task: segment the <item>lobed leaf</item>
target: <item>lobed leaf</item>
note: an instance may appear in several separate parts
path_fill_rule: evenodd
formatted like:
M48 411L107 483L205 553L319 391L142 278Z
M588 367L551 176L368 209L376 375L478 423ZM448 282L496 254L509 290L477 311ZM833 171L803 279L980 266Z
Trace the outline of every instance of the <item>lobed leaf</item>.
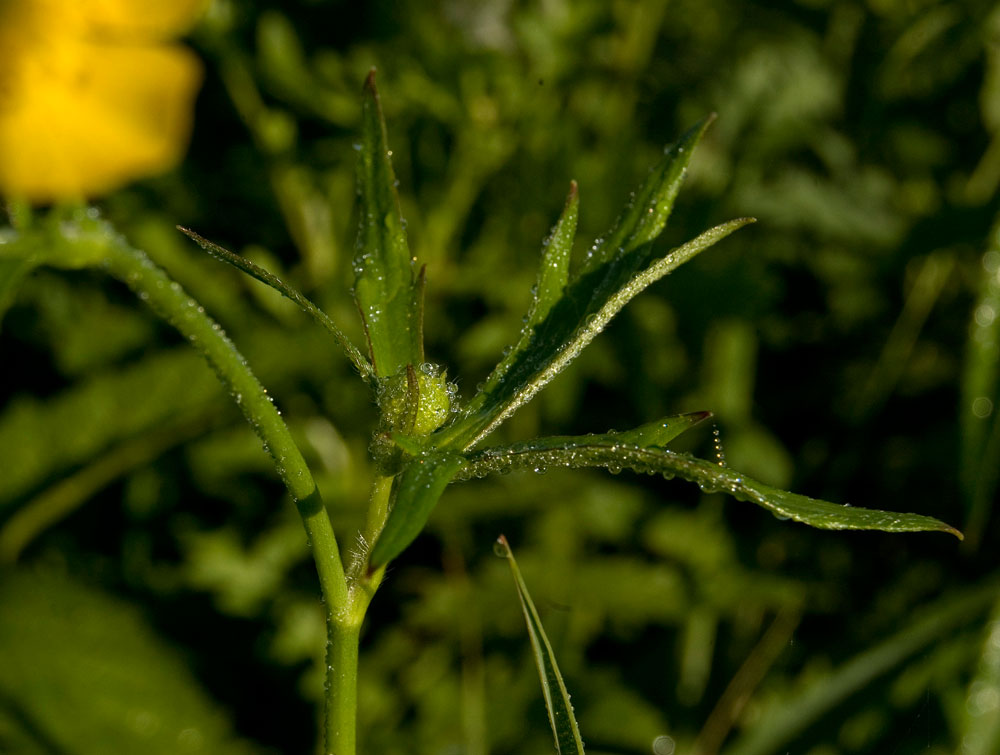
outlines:
M354 294L362 316L374 370L378 376L387 377L399 373L408 364L418 365L423 362L422 327L422 283L415 275L400 210L384 120L375 83L374 68L366 79L362 118L363 128L358 175L360 202L360 224L354 265L356 277Z
M666 150L664 156L626 206L614 228L605 238L596 242L574 277L567 278L562 265L567 265L576 221L576 194L572 185L567 205L544 250L541 271L532 308L516 347L499 363L466 408L465 417L440 433L437 446L469 449L525 403L570 362L596 336L625 303L650 284L750 220L734 221L707 232L651 265L654 258L652 244L665 227L694 149L714 115L707 117Z
M575 753L583 755L584 747L568 692L558 667L555 656L536 609L506 538L502 534L497 541L498 554L507 559L510 566L526 623L540 680L557 753Z
M369 557L370 570L378 569L397 557L421 532L445 488L467 462L462 455L453 452L441 451L425 454L410 460L399 474L395 483L392 505L385 525L375 542Z
M213 257L234 267L277 291L300 307L305 312L328 331L342 348L363 378L368 379L374 376L373 367L369 362L323 310L298 291L282 281L276 276L243 257L232 252L219 245L204 238L195 232L181 226L176 226L179 230L193 240Z
M731 221L709 230L657 260L640 272L621 281L619 273L626 269L613 261L572 282L544 320L533 328L522 350L511 354L489 377L482 390L470 402L464 417L438 434L436 446L470 449L529 400L571 362L630 300L647 287L706 249L753 220L745 218Z
M544 469L560 466L572 468L589 467L605 467L613 471L629 468L639 472L658 473L669 479L678 477L697 483L705 492L725 492L739 500L755 503L782 519L791 519L817 528L836 530L848 529L893 532L942 531L963 538L962 532L930 516L869 509L836 504L773 488L730 469L705 460L655 447L628 444L622 440L623 433L609 435L543 439L505 447L486 449L470 457L469 465L461 471L461 479L493 472L504 472L519 469Z

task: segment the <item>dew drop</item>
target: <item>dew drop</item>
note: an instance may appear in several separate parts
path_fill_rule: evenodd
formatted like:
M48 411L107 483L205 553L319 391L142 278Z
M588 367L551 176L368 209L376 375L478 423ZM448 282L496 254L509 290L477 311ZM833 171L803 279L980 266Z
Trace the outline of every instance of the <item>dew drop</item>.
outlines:
M721 439L721 434L717 425L713 424L713 442L718 466L725 468L726 466L726 459L723 446Z

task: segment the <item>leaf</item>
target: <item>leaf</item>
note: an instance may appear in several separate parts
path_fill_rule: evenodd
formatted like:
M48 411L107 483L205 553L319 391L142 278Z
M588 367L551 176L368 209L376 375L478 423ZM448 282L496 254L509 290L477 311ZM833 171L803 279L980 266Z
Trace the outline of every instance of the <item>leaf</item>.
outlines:
M366 79L363 109L363 130L359 164L360 225L354 266L356 275L355 296L362 316L374 370L381 378L397 374L408 364L419 365L423 360L421 321L421 285L415 276L399 206L385 125L375 84L374 68Z
M342 348L363 378L368 379L373 376L373 369L371 364L351 342L326 313L302 294L269 272L246 259L204 238L195 232L181 226L176 226L179 230L193 240L213 257L238 269L274 289L292 301L328 331Z
M4 650L4 660L0 667L0 726L5 744L18 740L17 751L95 755L107 753L135 753L173 755L180 752L247 755L258 750L236 738L231 722L190 673L181 654L157 636L134 608L81 583L41 571L30 574L8 571L0 583L0 645Z
M661 448L687 430L711 416L711 412L701 411L669 416L628 431L582 436L554 436L538 438L509 445L484 449L468 457L469 463L457 474L457 479L462 480L485 476L490 473L504 473L516 469L548 467L555 458L555 466L574 466L569 461L583 461L589 449L614 449L620 447ZM420 449L411 439L393 437L404 450ZM605 463L579 465L582 466L611 466Z
M577 184L573 180L561 217L545 242L532 303L522 336L522 341L529 337L532 329L543 321L551 309L563 295L568 279L572 248L578 219L579 200ZM519 343L513 351L515 353L528 344Z
M506 538L502 534L497 541L497 553L508 560L524 615L537 667L557 753L576 753L583 755L584 747L568 692L558 667L553 650Z
M629 468L639 472L658 473L669 479L676 476L696 483L706 492L725 492L739 500L756 503L782 519L790 519L821 529L841 530L846 529L895 532L938 531L951 533L961 539L962 533L948 524L928 516L870 509L836 504L773 488L730 469L711 462L660 448L628 444L623 434L541 439L511 446L484 450L470 457L470 463L461 473L463 479L492 472L522 469L543 469L560 466L571 468L605 467L613 471ZM649 432L645 426L632 432Z
M466 462L462 455L446 451L428 453L409 461L400 473L395 484L394 499L387 521L376 541L369 558L370 569L374 570L385 565L402 553L424 528L431 512L445 489Z
M752 219L734 220L710 230L655 261L652 244L664 228L694 148L712 118L707 118L690 130L666 154L624 210L615 227L605 239L596 242L579 271L569 281L559 299L550 304L551 286L539 290L535 297L544 296L545 317L530 316L516 347L499 363L470 402L463 418L438 434L436 446L468 450L531 398L582 351L630 299L654 282ZM573 192L555 233L558 237L563 226L570 227L576 212ZM543 255L543 270L551 248L551 242ZM560 242L554 255L561 254L565 245Z

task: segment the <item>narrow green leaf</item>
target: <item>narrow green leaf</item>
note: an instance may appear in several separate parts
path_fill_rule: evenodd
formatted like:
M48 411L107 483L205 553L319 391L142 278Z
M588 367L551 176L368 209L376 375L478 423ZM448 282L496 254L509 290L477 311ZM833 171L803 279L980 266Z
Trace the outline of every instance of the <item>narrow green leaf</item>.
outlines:
M616 273L620 281L628 280L643 264L648 263L651 252L648 247L660 234L665 226L686 173L693 151L709 126L716 118L713 112L690 129L674 144L669 146L660 162L652 169L649 177L631 198L613 229L603 239L597 240L579 275L585 275L603 267L609 262L623 263L620 271L609 267L607 273Z
M407 242L399 205L385 125L375 84L374 68L366 79L363 109L363 128L359 165L360 223L354 268L356 275L355 296L362 315L374 369L378 376L387 377L398 373L408 364L418 365L424 360L420 328L420 295Z
M556 752L562 755L572 753L583 755L584 747L568 692L558 667L555 656L536 609L506 538L502 534L497 541L497 554L507 559L510 566L525 619L540 680L551 727L554 735Z
M528 401L575 358L631 299L647 287L706 249L753 220L744 218L731 221L709 230L657 260L636 275L632 262L613 260L570 283L565 294L552 308L547 317L534 328L524 348L500 364L487 380L482 391L471 399L464 417L438 434L437 447L456 447L468 450Z
M544 245L533 302L528 317L526 331L543 321L556 302L562 297L564 289L568 281L572 248L575 237L578 218L579 202L578 188L576 182L572 181L563 212Z
M486 448L468 457L468 464L456 475L456 480L465 480L493 473L505 473L515 469L546 468L550 466L611 466L607 463L587 464L575 464L591 457L589 452L593 449L609 450L619 448L661 448L687 430L711 416L711 412L701 411L676 415L671 415L628 431L580 436L550 436L499 447ZM393 438L404 450L419 449L410 438Z
M515 348L497 365L467 408L465 417L440 434L439 445L469 449L536 394L555 374L564 369L622 307L642 289L748 221L743 220L720 226L679 248L652 266L652 244L662 231L669 216L694 148L714 116L710 116L688 131L676 144L671 146L624 209L614 229L602 240L596 241L579 271L567 281L563 267L568 261L577 216L577 199L573 186L563 214L551 238L558 239L554 249L551 240L546 250L532 313ZM655 269L659 273L637 286L638 278ZM546 271L547 264L554 264L555 270ZM553 297L556 290L562 291L562 297ZM664 267L664 260L674 261Z
M270 287L292 301L328 331L342 348L355 367L366 380L374 375L371 364L351 342L326 313L301 293L261 267L188 229L181 226L176 227L215 258L232 266Z
M466 462L462 455L451 452L437 452L423 455L408 462L398 476L393 494L393 503L387 520L372 549L369 560L370 569L374 570L385 565L402 553L424 528L431 512L447 486Z
M781 519L791 519L817 528L836 530L876 530L888 532L941 531L963 538L962 533L950 525L928 516L870 509L836 504L773 488L730 469L711 462L660 448L626 444L619 435L542 439L514 446L484 450L470 457L469 465L462 471L462 479L493 472L523 469L544 469L561 466L570 468L604 467L614 472L626 468L651 474L659 473L670 480L675 476L697 483L705 492L725 492L739 500L756 503Z

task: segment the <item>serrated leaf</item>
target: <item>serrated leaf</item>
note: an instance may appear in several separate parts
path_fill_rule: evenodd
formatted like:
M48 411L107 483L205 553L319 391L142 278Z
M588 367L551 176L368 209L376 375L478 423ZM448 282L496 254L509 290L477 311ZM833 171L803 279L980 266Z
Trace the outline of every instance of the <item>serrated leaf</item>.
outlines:
M402 553L424 528L431 512L447 486L467 461L462 455L451 452L436 452L423 455L408 462L400 473L395 484L392 506L387 520L372 549L369 559L369 567L373 570L385 565Z
M371 364L351 342L326 313L301 293L282 281L276 276L246 259L204 238L195 232L181 226L176 226L179 230L193 240L213 257L234 267L277 291L297 305L330 333L336 342L340 345L363 378L367 379L373 377L373 370Z
M372 69L366 81L362 117L363 127L359 164L360 223L355 261L355 297L361 312L375 374L384 377L395 375L409 364L419 365L423 360L420 285L415 275L399 205L384 121Z
M627 468L640 472L660 474L668 478L678 477L697 483L705 492L724 492L739 500L755 503L782 519L791 519L817 528L836 530L876 530L890 532L943 531L962 538L962 533L950 525L928 516L863 508L837 504L777 489L754 480L731 469L705 460L655 447L632 445L622 441L622 434L612 435L541 439L511 446L484 450L470 457L468 466L460 473L463 479L492 472L525 469L604 467L616 471Z
M463 418L437 434L437 447L471 448L530 399L560 372L601 332L608 323L630 300L647 287L752 220L744 218L731 221L709 230L657 260L636 274L637 258L646 256L647 248L642 246L627 258L616 258L571 282L567 287L565 295L555 304L545 319L532 328L523 348L507 356L487 379L482 390L471 400Z
M560 755L574 753L584 755L584 747L568 692L558 667L554 652L548 639L539 616L506 538L502 535L497 539L498 554L506 558L511 569L526 623L551 727L554 735L556 752Z

